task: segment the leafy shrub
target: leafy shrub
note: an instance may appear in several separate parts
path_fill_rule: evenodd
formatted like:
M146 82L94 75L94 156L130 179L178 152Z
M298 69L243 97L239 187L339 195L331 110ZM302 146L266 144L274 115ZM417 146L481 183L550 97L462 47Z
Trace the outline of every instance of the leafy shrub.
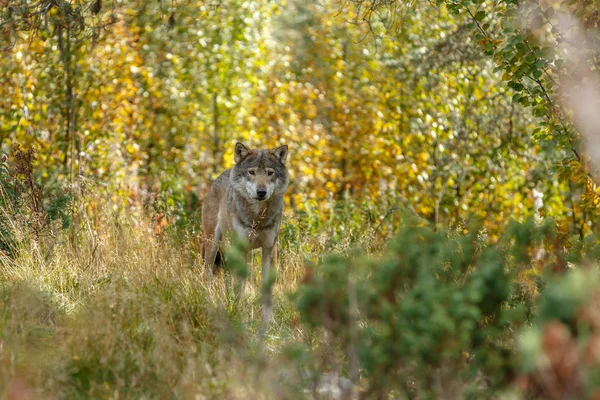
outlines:
M196 193L188 188L189 184L175 174L171 167L165 166L164 171L161 172L160 184L158 184L153 189L147 205L149 209L154 216L155 223L155 233L161 234L164 227L173 230L179 234L190 229L197 231L201 224L201 203Z
M318 269L310 268L303 284L295 294L294 299L303 321L312 328L325 328L341 347L350 349L350 361L355 348L366 383L368 396L384 398L391 393L401 393L405 396L425 398L434 395L449 397L484 396L491 389L497 389L512 381L516 366L514 354L512 332L525 322L526 308L511 298L520 294L516 291L515 279L523 266L530 265L533 249L544 241L550 242L557 235L551 220L539 227L530 221L524 224L512 223L502 241L496 245L484 246L478 227L472 227L467 234L456 235L417 227L407 227L401 230L380 259L374 260L362 257L329 257ZM358 373L350 366L350 375Z
M600 311L598 307L600 298L600 282L597 267L587 269L575 269L569 272L563 277L555 277L549 284L547 289L540 298L536 324L532 328L521 332L519 343L521 375L517 382L524 393L530 398L567 399L596 399L600 394Z
M52 232L55 228L55 221L59 222L58 229L68 229L72 223L72 215L70 208L73 199L70 193L62 187L44 187L35 176L35 152L31 148L25 152L17 145L13 150L11 163L7 156L3 155L0 166L0 250L12 255L15 246L14 225L19 224L28 229L32 233L39 237Z

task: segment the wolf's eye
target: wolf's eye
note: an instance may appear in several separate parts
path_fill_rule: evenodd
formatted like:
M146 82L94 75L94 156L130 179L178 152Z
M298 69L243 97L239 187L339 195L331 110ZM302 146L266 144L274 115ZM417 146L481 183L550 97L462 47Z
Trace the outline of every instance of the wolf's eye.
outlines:
M251 175L255 175L255 171L253 170L248 170L248 173Z
M272 176L274 173L274 171L270 170L267 171L268 176Z

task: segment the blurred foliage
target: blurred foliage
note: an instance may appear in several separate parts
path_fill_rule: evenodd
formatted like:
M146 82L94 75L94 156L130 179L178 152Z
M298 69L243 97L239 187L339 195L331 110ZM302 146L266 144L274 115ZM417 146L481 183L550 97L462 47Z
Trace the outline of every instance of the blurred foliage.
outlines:
M426 228L407 227L401 230L380 259L335 256L325 260L319 269L309 268L303 284L293 297L303 319L311 327L322 327L331 332L338 343L356 348L367 385L366 397L383 398L396 391L401 398L449 396L453 398L480 398L488 391L502 389L513 380L516 368L514 357L512 332L522 326L531 310L518 296L517 277L532 267L532 249L556 235L552 220L538 227L530 221L524 224L513 222L508 233L498 245L486 246L474 225L467 234L454 234L450 232L434 232Z
M523 1L505 0L498 2L482 0L437 0L436 4L450 12L453 17L464 22L461 26L468 37L467 41L477 48L477 54L483 53L492 64L494 73L501 73L501 85L511 90L511 103L528 109L537 120L529 135L544 149L558 150L559 157L555 159L553 169L560 179L568 182L569 188L565 197L571 204L572 230L579 233L581 239L590 232L595 232L600 192L593 179L597 174L597 166L593 165L581 144L582 138L574 125L580 121L573 121L575 98L590 83L573 64L582 64L595 74L598 68L599 50L597 43L600 37L597 3L584 1ZM419 4L403 6L398 2L374 2L359 0L352 3L350 16L376 30L397 37L406 29L405 15L412 12L406 8L420 8ZM578 30L581 43L575 43L567 37ZM460 46L456 45L451 48L462 53Z
M43 237L54 237L58 231L68 229L72 224L72 213L70 209L72 201L72 195L64 188L54 185L44 185L35 177L34 168L35 154L31 148L26 152L17 145L14 149L13 155L11 159L4 155L0 161L0 250L10 254L15 250L18 239L16 232L23 229L34 234L39 239Z
M489 48L471 33L477 26L461 4L421 2L382 10L378 19L366 19L365 8L335 0L310 3L296 2L223 1L218 4L140 1L108 4L97 0L84 2L7 2L0 13L6 55L0 62L3 80L0 90L0 147L9 153L16 144L36 149L43 178L68 182L75 188L90 181L98 182L126 204L151 206L157 214L157 225L196 226L198 204L223 166L231 166L233 142L241 139L258 146L289 143L292 183L287 196L295 216L311 208L322 224L329 220L343 201L391 206L377 209L374 218L385 218L389 209L407 209L438 228L463 225L471 214L483 220L490 240L497 240L506 220L539 214L555 217L566 232L583 236L594 230L595 186L585 176L585 161L573 159L570 139L555 146L546 141L548 129L554 110L526 107L539 101L523 95L519 74L494 70ZM506 43L515 41L508 12L511 5L469 4L483 28L498 31L506 21ZM542 65L526 51L509 55L513 65ZM387 236L399 225L384 223L378 232ZM485 24L482 18L494 19L495 13L504 18Z
M596 399L600 393L599 325L598 303L599 285L597 267L571 271L564 277L553 279L540 299L536 325L522 332L519 338L520 366L520 375L517 381L520 389L531 398L547 398L552 399L565 398Z

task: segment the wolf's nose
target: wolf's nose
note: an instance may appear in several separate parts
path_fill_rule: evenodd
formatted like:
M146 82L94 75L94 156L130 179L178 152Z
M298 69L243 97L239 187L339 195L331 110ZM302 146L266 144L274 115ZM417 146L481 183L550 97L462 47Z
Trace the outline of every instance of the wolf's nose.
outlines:
M267 191L264 189L257 189L257 196L260 198L264 198L266 195Z

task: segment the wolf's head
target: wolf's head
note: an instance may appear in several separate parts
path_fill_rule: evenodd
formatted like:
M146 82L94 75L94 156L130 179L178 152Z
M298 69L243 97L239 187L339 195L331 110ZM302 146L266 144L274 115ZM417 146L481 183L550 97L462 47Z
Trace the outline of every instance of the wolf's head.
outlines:
M283 145L270 150L252 150L238 142L235 146L234 155L235 165L232 170L231 178L232 186L237 192L247 198L259 201L264 201L269 199L274 195L282 195L289 183L289 175L286 169L285 164L288 152L288 145Z

